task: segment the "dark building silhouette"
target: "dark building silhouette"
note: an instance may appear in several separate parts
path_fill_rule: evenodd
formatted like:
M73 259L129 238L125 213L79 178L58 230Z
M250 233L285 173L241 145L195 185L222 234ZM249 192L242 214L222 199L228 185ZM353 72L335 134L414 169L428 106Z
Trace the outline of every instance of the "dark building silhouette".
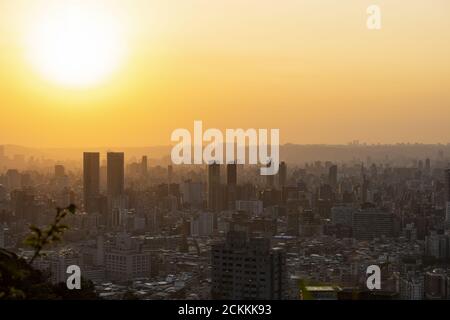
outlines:
M279 187L282 188L285 186L286 186L287 178L287 167L285 162L283 161L282 161L279 166L278 179L279 179L278 184L279 182Z
M425 161L425 169L426 173L430 173L431 169L431 162L429 158L428 157Z
M319 187L318 194L318 199L325 200L333 200L334 196L333 190L329 184L323 184Z
M172 165L168 165L167 170L167 177L168 195L172 195L170 187L172 185L173 177L173 167Z
M88 212L92 212L96 210L96 206L97 198L100 192L100 170L99 166L100 160L100 156L98 152L85 152L83 155L83 185L84 205L84 209Z
M368 197L369 181L364 174L363 177L361 188L361 201L363 204L367 202L368 201Z
M36 204L35 200L35 196L24 190L15 190L11 192L11 206L14 212L14 214L17 220L29 222L36 223L37 217L39 213Z
M123 196L124 192L124 153L112 152L107 152L107 195L110 197L118 197Z
M227 164L227 185L230 186L235 186L237 183L237 165L234 161L234 163L231 163Z
M235 209L235 205L237 198L237 166L236 162L231 163L227 164L227 176L226 197L226 204L227 208L231 210Z
M148 160L147 156L143 156L142 158L141 165L141 173L142 177L146 177L148 172Z
M449 202L450 200L450 168L445 170L445 201Z
M269 189L274 188L275 179L274 175L267 175L266 178L266 187L269 188ZM266 166L269 168L271 166L271 162L269 162Z
M449 227L450 227L450 169L446 169L445 172L445 198L446 204L445 202L446 213L445 218L446 226Z
M331 167L330 165L328 177L329 183L333 188L336 188L337 186L337 177L338 169L337 165L332 165Z
M220 164L214 162L208 165L207 189L208 191L207 208L212 211L220 211L221 198L220 177Z

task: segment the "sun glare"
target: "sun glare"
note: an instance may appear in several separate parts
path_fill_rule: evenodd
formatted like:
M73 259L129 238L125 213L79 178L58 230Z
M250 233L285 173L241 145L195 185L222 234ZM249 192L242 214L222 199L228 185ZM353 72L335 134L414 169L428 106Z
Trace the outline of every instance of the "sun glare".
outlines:
M28 44L27 55L32 64L43 77L60 85L66 86L83 87L92 86L107 79L119 66L123 59L124 47L121 36L120 24L110 15L96 8L64 5L44 12L36 22L31 24L31 30L28 36Z

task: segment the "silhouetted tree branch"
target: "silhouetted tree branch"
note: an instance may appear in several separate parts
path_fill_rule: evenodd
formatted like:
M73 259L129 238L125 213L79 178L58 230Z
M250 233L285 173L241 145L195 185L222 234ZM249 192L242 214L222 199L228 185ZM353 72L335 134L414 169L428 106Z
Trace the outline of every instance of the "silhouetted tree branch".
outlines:
M73 204L65 208L57 208L57 212L53 222L48 226L43 229L34 226L30 226L31 234L26 238L25 243L34 249L33 257L28 261L7 250L0 248L0 299L85 299L100 299L96 293L94 285L91 281L82 278L82 290L68 290L65 283L53 284L48 280L48 275L32 267L32 263L37 257L41 256L41 251L48 245L55 242L60 241L64 231L68 229L67 225L62 224L62 220L70 213L75 214L76 208Z
M34 249L34 253L29 263L32 264L36 258L40 256L42 250L45 246L61 240L61 236L68 227L67 225L61 223L68 213L74 214L76 210L76 206L72 204L65 208L57 208L57 213L52 224L51 224L44 229L43 230L33 225L30 226L31 234L25 239L24 243Z

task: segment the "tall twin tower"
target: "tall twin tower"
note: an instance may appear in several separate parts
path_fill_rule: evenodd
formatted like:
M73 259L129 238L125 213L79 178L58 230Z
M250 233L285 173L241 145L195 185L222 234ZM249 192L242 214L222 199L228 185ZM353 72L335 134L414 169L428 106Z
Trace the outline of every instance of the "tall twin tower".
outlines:
M83 173L84 209L88 212L93 212L97 210L98 197L100 196L100 153L96 152L85 152L83 155ZM108 198L118 198L124 195L124 153L112 152L107 152L107 194Z

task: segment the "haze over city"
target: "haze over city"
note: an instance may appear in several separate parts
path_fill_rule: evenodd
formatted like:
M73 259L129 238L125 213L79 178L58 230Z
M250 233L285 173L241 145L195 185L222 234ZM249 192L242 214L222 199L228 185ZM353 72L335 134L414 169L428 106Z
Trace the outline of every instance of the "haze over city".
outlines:
M211 317L215 314L278 315L281 310L305 315L301 300L450 300L450 29L448 0L345 0L128 0L0 0L0 300L142 300L147 311L162 305L164 315ZM10 304L14 309L29 309L38 316L37 304L30 308ZM326 308L313 304L315 318ZM65 312L84 308L71 305ZM55 314L53 304L44 312ZM291 300L280 308L279 300ZM0 318L6 312L0 304ZM138 309L118 307L127 312ZM211 300L221 300L213 308ZM350 314L357 314L352 303Z

